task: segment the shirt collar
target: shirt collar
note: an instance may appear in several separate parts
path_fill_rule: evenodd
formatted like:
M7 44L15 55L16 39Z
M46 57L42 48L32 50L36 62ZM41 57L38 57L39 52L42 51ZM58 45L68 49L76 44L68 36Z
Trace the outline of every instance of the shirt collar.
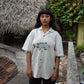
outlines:
M49 32L53 32L52 26L51 28L50 26ZM42 26L38 29L41 31L42 31Z

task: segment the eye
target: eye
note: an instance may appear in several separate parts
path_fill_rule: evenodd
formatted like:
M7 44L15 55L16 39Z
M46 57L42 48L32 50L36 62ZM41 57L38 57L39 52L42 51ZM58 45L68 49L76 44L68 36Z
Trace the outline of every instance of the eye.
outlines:
M41 14L41 18L44 18L43 14L42 16Z
M48 16L50 15L46 15L46 18L50 17Z
M47 18L50 16L46 15L46 19Z

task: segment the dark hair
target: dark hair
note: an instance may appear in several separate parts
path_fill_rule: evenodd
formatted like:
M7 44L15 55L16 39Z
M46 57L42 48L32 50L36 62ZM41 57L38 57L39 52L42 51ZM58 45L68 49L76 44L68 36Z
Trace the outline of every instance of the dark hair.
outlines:
M49 8L41 8L41 9L37 17L35 27L36 28L40 27L42 25L40 19L40 15L43 14L49 14L51 17L52 18L49 24L49 26L53 28L55 30L56 30L55 17L52 12Z

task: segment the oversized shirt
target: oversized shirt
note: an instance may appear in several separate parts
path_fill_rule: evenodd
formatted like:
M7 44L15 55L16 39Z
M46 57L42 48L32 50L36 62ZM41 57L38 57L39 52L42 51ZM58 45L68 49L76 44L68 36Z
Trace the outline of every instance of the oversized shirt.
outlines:
M31 67L33 71L33 77L37 78L41 78L48 79L51 77L54 72L55 68L55 60L56 56L64 56L62 43L62 39L59 33L51 28L50 28L48 32L44 33L42 27L42 25L40 28L34 29L32 30L26 39L26 40L22 48L24 50L28 52L31 52L32 56L31 57Z

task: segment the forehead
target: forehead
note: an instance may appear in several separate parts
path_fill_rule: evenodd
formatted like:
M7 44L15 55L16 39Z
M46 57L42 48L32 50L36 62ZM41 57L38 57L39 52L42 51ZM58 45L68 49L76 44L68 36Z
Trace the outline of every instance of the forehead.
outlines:
M39 16L48 15L50 16L50 14L42 14Z

